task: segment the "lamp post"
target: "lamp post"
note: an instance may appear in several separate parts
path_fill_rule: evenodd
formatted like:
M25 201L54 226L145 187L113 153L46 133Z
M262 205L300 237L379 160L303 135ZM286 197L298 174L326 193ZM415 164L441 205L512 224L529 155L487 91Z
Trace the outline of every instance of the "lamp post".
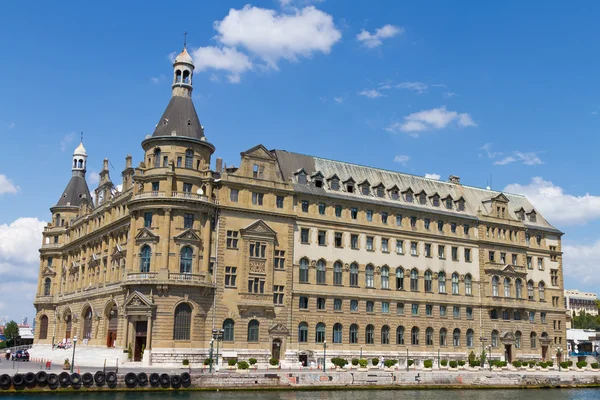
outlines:
M407 346L406 351L406 369L408 373L409 370L409 350Z
M558 346L556 355L557 359L557 362L559 370L560 373L561 371L561 367L560 363L561 363L562 352L562 348Z
M76 345L78 339L77 336L74 336L73 341L73 348L72 359L70 372L73 373L74 369L74 361Z
M492 346L490 345L488 346L487 346L489 353L489 359L488 364L489 362L489 368L491 372L492 368Z
M440 350L438 347L438 370L440 367Z
M212 373L212 366L213 362L212 358L213 354L213 349L214 339L211 338L210 343L209 360L209 372Z
M217 343L215 369L217 372L219 369L219 341L223 339L224 330L222 329L213 329L212 332L212 340L216 340Z
M326 372L326 352L327 344L326 340L324 340L323 345L323 356L324 354L323 361L323 372Z
M360 346L360 357L358 358L362 359L362 346Z

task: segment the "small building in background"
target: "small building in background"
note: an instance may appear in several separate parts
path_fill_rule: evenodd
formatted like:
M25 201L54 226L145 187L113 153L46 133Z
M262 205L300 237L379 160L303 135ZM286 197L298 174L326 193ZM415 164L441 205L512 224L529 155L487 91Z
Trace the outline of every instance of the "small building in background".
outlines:
M564 293L565 304L571 315L575 312L577 316L584 310L586 314L593 315L598 315L598 307L596 303L598 299L597 293L585 292L581 292L575 289L576 290L565 290Z
M567 347L569 356L593 356L598 357L600 349L600 332L594 330L580 329L567 329Z

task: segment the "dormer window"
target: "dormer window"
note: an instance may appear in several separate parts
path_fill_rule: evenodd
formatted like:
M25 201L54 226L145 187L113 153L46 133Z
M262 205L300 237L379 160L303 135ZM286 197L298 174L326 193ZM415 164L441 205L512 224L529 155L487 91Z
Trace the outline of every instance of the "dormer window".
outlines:
M533 212L529 213L529 221L534 223L538 220L537 219L535 211L531 211Z
M410 192L406 192L405 197L406 202L412 203L414 199L413 193L409 191Z
M318 178L314 180L315 187L320 188L324 187L323 186L323 180L319 178Z
M421 205L425 205L426 203L426 195L425 193L421 193L419 196L419 202Z
M375 187L375 192L376 196L381 198L384 197L385 193L385 192L384 188L382 184L380 184Z
M445 200L445 204L447 209L451 209L453 208L453 204L452 197L451 199L450 197Z
M361 193L364 195L368 195L370 194L370 190L368 186L367 185L363 185L361 188Z
M438 207L440 206L440 200L439 195L438 197L437 195L433 197L432 202L433 206Z
M335 191L339 190L339 180L335 179L332 179L329 185L331 190L335 190Z
M304 172L300 172L297 176L297 180L299 184L306 184L307 182L306 174Z
M391 193L391 198L394 200L398 200L399 198L399 191L397 190L393 190Z
M349 193L353 193L354 191L354 185L352 183L348 183L346 186L346 191Z
M263 169L260 165L256 164L254 164L253 167L253 178L258 179L262 179L262 175Z
M465 209L465 201L461 199L457 203L459 212L460 211L464 211Z

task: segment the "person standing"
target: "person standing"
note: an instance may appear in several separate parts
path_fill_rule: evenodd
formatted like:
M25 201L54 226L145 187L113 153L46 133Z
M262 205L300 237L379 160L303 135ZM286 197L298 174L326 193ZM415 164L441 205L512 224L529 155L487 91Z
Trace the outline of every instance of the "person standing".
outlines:
M6 351L6 360L10 360L11 351L12 350L8 349Z

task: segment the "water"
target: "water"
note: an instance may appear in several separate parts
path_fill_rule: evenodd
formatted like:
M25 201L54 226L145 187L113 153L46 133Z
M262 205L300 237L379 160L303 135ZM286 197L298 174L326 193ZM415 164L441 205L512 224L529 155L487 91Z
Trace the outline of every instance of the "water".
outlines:
M87 393L57 394L56 399L83 400L85 395L85 400L238 400L247 400L251 398L259 400L337 400L341 399L362 400L388 400L395 397L407 398L411 400L460 400L513 400L517 399L538 400L596 400L600 398L600 389L536 389L524 390L520 389L494 390L404 390L343 390L321 391L275 391L263 392L259 391L243 392L157 392L147 393L137 392ZM22 393L17 395L4 397L13 400L39 400L48 394L30 394Z

